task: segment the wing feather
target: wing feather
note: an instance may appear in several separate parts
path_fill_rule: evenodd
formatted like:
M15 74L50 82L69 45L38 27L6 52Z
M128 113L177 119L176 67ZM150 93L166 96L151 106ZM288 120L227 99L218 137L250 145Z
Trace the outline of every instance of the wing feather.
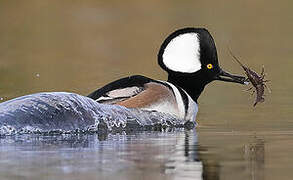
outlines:
M145 90L145 84L154 80L151 79L143 76L137 75L133 76L131 76L117 80L109 84L108 84L101 88L95 91L87 96L101 103L114 104L135 96Z

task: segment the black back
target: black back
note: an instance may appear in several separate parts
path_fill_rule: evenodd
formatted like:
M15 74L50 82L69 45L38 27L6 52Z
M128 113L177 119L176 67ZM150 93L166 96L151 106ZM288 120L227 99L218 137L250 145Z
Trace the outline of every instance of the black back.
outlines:
M88 95L89 98L91 98L95 100L109 92L113 90L126 88L135 86L140 88L144 88L144 84L151 82L155 82L155 80L148 78L144 76L138 75L134 75L132 76L126 77L112 82L97 90Z

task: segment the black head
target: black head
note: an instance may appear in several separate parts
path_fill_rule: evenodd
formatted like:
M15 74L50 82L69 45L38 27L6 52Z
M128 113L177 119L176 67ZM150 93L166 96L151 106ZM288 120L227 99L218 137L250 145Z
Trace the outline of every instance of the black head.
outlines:
M245 78L241 76L237 76L229 74L222 70L219 65L216 47L213 38L207 30L203 28L185 28L176 31L169 35L163 43L159 51L158 56L158 63L164 70L168 72L168 81L183 88L196 102L200 94L203 90L206 84L207 84L214 80L219 80L232 82L244 84Z

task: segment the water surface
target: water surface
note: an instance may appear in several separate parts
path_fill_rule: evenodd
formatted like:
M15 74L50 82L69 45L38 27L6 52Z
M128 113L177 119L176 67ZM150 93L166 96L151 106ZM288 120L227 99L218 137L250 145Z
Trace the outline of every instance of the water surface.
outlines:
M21 135L3 138L0 141L1 145L0 150L1 155L0 178L5 179L126 179L237 179L273 179L277 178L286 179L290 179L290 165L293 160L290 156L293 147L287 139L292 139L293 134L289 132L263 132L259 133L245 132L228 132L222 129L217 131L205 128L189 131L181 129L175 129L163 132L153 131L145 132L110 134L106 137L102 137L97 135L61 135L55 136ZM286 150L281 145L283 142L287 144ZM283 152L276 156L277 152Z

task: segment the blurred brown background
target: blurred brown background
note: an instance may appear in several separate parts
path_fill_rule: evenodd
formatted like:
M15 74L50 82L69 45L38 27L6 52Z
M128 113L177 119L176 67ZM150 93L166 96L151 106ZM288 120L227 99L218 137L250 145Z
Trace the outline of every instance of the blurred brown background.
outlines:
M291 78L293 74L292 66L293 52L292 44L293 38L293 0L272 1L264 0L230 0L222 1L200 0L161 0L135 1L127 0L121 1L79 0L0 0L0 103L15 97L32 93L47 91L68 91L85 95L109 82L119 78L134 74L141 74L156 79L166 80L166 73L161 70L157 64L157 52L162 42L167 35L179 28L188 26L207 27L215 39L218 50L219 60L223 68L233 73L242 73L242 69L232 59L226 47L230 46L234 53L246 64L258 72L265 66L272 91L267 97L265 102L252 108L254 97L242 90L249 88L239 85L220 82L211 83L205 90L199 100L198 128L199 144L210 148L207 152L203 151L206 163L217 162L221 171L221 177L225 179L238 179L242 173L258 179L292 179L292 157L293 101L292 94L293 86ZM247 159L248 169L241 169L239 165L243 159ZM246 141L246 136L257 141L250 144ZM220 157L210 156L216 152ZM130 170L130 174L136 173Z
M278 1L252 0L228 1L185 0L157 1L153 0L145 1L132 1L62 0L28 0L24 1L10 0L0 0L0 96L4 101L22 95L44 91L66 91L79 93L85 95L109 82L122 77L134 74L140 74L157 79L166 79L166 73L161 70L157 64L157 52L162 42L167 35L177 29L188 26L201 27L207 27L214 37L218 50L219 60L223 68L234 73L242 73L241 69L232 59L227 50L228 46L247 64L253 69L260 72L261 66L265 66L273 93L268 96L266 102L252 109L253 97L242 91L245 87L229 83L215 82L209 85L199 100L200 106L199 120L206 124L214 124L227 125L247 122L247 119L253 119L253 124L248 123L240 127L249 128L265 127L272 128L286 128L292 125L291 115L292 111L292 56L293 24L292 1L288 0ZM235 121L239 112L248 115Z

